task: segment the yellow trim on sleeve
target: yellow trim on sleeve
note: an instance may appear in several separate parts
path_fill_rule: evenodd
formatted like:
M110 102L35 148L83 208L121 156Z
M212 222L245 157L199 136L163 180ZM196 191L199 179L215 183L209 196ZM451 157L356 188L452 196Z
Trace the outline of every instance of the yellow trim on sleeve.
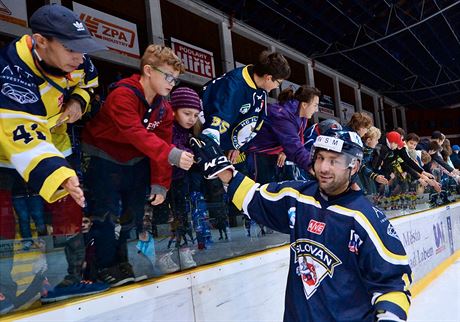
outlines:
M263 193L263 197L268 200L273 201L277 201L281 199L285 196L290 196L302 203L308 204L316 207L321 209L321 205L314 197L302 194L297 190L290 187L285 187L277 192L270 192L267 190L268 186L267 184L261 187L261 193Z
M28 165L26 169L23 174L24 179L28 182L29 180L30 173L35 169L40 162L47 159L47 158L56 157L60 157L62 158L63 156L58 154L52 153L43 153L33 159Z
M46 178L39 193L48 203L54 202L68 194L68 192L60 188L63 182L67 179L71 177L76 175L75 171L69 168L65 167L61 167L56 170L50 175Z
M240 210L242 210L245 197L250 190L255 184L255 182L247 177L245 177L238 187L232 199L232 201L236 207Z
M245 66L242 71L242 75L248 86L249 86L254 89L257 89L257 87L256 85L249 74L248 67L252 65L247 65L249 66Z
M86 104L83 110L82 109L83 114L87 111L90 99L90 94L84 89L77 87L73 90L72 94L76 94L82 97L86 103Z
M391 292L382 295L376 300L376 304L380 302L385 301L393 303L397 305L403 309L407 317L410 304L409 300L406 294L402 292Z

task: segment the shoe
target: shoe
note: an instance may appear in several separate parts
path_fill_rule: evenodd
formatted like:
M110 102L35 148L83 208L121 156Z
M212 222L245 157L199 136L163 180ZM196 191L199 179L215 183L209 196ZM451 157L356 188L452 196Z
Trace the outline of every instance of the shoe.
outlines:
M0 314L5 314L9 312L14 309L14 304L10 301L1 293L0 294Z
M160 257L158 261L160 269L165 273L171 273L180 270L180 267L175 263L171 257L173 253L171 252L169 252L167 253L161 257Z
M179 250L179 254L180 262L182 268L185 269L193 267L196 267L197 265L192 256L192 251L188 248L183 248Z
M134 275L132 271L132 267L124 264L118 264L108 268L101 269L98 274L98 278L102 281L108 284L112 287L120 286L125 284L130 283L135 281Z
M128 276L133 276L134 278L134 282L145 280L148 278L146 274L137 276L136 275L134 272L132 265L128 262L124 262L119 264L120 271L121 271Z
M50 290L47 291L46 295L42 295L41 300L42 303L50 303L67 299L75 297L83 296L95 294L103 292L109 289L110 287L107 283L83 281L67 286L61 286L59 285Z

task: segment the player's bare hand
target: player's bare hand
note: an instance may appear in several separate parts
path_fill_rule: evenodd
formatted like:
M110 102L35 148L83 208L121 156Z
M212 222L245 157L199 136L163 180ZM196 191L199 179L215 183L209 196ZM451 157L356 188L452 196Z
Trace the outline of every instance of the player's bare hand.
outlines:
M194 157L192 153L185 151L184 150L181 154L179 164L180 169L189 170L192 165L193 165Z
M57 124L60 124L65 122L68 123L72 123L80 119L82 115L82 110L81 105L77 100L73 99L69 99L67 103L64 104L63 108L63 112L57 122Z
M286 156L282 151L278 156L277 162L277 166L279 167L283 167L285 163L286 157Z
M240 151L238 150L229 150L228 153L227 157L229 161L233 164L235 163L235 162L238 158L240 154Z
M388 181L383 175L378 175L376 178L376 182L380 183L381 184L388 185L389 182Z
M84 207L85 202L85 198L82 190L77 176L72 176L67 179L63 182L62 186L69 194L75 201L79 206Z
M159 194L151 194L149 200L151 204L152 205L154 206L159 205L164 202L165 198L163 195Z

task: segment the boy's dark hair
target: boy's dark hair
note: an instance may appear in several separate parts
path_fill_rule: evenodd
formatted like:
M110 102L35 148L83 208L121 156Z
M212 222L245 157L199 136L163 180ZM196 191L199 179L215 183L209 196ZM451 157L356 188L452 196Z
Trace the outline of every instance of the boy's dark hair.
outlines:
M404 129L400 127L398 127L393 130L401 135L401 138L402 140L407 142L406 135L406 133Z
M442 139L443 138L443 134L439 131L436 131L432 132L432 134L431 139L436 140Z
M254 66L254 71L258 76L262 76L267 74L272 76L274 80L277 79L285 79L289 78L291 71L289 64L283 55L275 52L270 54L270 51L263 51L260 55L258 61Z
M306 85L302 85L297 89L295 93L294 92L292 88L287 88L282 91L281 92L278 96L278 100L281 104L293 99L295 99L299 101L299 102L303 102L310 103L313 99L316 96L320 97L321 93L317 88L308 86Z
M434 141L431 141L429 145L429 151L433 151L437 152L441 150L441 147L438 142Z
M417 134L413 133L409 133L406 137L405 140L406 142L411 141L420 142L420 138Z

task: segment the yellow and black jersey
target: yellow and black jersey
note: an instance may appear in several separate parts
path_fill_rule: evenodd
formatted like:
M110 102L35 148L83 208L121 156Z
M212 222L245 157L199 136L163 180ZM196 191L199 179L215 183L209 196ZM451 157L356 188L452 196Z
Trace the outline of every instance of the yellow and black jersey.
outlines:
M383 311L393 314L401 321L406 321L410 302L411 269L403 246L395 230L383 212L371 204L360 191L349 191L332 198L320 193L317 181L290 181L266 184L261 186L240 173L236 173L228 188L229 197L235 205L258 223L290 235L290 265L286 291L284 321L320 321L324 322L351 321L371 322L376 321L376 312Z
M53 202L67 193L59 189L64 180L75 175L75 171L67 164L63 153L69 155L70 141L67 135L65 125L53 128L57 115L62 112L62 106L70 96L75 94L81 97L88 104L90 98L89 89L98 85L97 71L89 58L85 54L83 63L74 71L63 77L57 77L47 74L37 67L32 53L33 47L33 40L31 36L25 35L2 49L0 53L0 167L15 168L29 184L35 190L48 202Z

